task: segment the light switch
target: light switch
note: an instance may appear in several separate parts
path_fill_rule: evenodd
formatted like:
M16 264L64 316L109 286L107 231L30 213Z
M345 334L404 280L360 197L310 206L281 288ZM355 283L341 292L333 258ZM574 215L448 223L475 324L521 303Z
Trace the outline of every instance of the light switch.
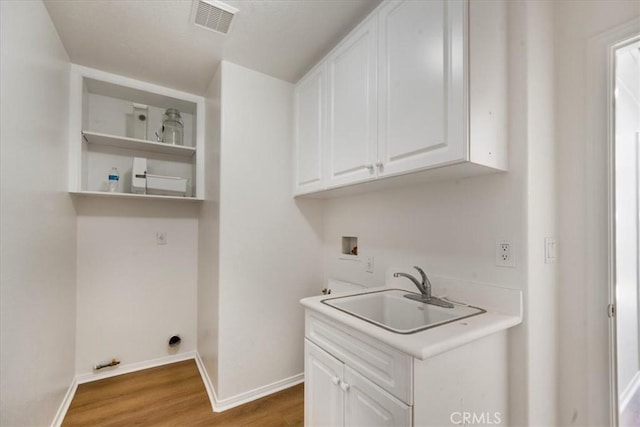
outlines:
M366 272L369 273L374 273L374 257L372 256L368 256L366 259Z
M545 247L545 264L555 263L557 259L557 242L555 238L551 237L546 237L544 241Z

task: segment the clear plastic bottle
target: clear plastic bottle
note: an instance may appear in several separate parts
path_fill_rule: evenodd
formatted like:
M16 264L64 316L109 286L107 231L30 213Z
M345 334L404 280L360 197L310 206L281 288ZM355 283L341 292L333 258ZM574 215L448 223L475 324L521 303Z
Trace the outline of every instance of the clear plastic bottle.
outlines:
M119 178L120 176L118 171L116 167L113 167L109 173L108 178L108 191L111 192L117 192L118 190Z

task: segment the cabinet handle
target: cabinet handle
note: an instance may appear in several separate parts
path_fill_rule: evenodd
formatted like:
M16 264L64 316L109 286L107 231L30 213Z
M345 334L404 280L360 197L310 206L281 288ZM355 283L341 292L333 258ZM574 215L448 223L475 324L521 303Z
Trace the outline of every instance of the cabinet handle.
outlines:
M366 164L365 167L370 171L368 172L372 173L374 169L374 165L372 164Z
M340 385L341 389L345 392L349 390L350 386L348 383L344 382L343 381Z
M382 169L384 165L383 165L382 161L378 160L376 163L376 167L379 169Z
M338 385L340 382L340 381L339 377L336 376L331 379L333 380L331 380L334 385Z

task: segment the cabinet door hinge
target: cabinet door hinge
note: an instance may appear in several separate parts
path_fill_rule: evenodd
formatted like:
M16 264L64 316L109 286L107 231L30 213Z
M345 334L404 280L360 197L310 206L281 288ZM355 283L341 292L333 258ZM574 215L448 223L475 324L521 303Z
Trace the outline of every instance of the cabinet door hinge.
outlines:
M608 313L608 317L610 318L614 318L616 313L615 304L609 304L607 309Z

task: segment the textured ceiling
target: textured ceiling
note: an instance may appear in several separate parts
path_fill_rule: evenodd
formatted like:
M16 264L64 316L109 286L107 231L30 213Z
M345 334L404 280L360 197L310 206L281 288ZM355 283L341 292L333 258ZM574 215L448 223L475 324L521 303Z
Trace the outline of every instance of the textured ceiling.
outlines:
M380 0L245 0L224 2L239 9L229 36L224 36L195 26L189 22L192 0L45 0L45 4L72 62L82 65L203 95L220 61L224 59L287 81L295 82L320 59L363 18L379 4Z

